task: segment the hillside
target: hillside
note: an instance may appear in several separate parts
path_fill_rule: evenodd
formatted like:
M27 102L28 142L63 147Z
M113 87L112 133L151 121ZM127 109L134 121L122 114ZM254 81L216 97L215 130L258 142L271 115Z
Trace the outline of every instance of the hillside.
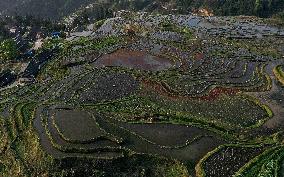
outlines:
M204 8L212 12L216 15L254 15L263 17L267 17L284 10L284 0L241 0L237 1L233 0L167 0L163 1L159 0L88 0L79 0L81 1L71 0L67 1L63 0L2 0L0 3L0 13L7 15L32 15L44 18L58 19L59 18L70 14L76 12L77 9L88 6L90 4L96 3L99 7L102 3L107 10L119 10L123 9L134 10L156 11L160 12L183 13L187 13L190 11L195 11Z
M183 12L189 10L191 10L199 8L206 8L212 10L215 15L220 15L224 16L231 15L254 15L263 17L267 17L272 15L281 11L283 11L284 7L284 1L282 0L228 0L176 0L177 4Z
M282 177L284 172L284 132L283 89L284 71L284 27L269 26L263 18L242 16L230 17L208 17L193 15L164 15L152 13L124 11L116 17L89 24L86 31L69 32L64 36L46 33L46 38L34 40L34 44L42 42L42 47L37 49L33 56L17 60L9 55L14 48L11 40L0 43L0 58L7 58L6 62L1 63L1 68L12 68L0 74L1 81L7 81L7 75L11 75L12 84L0 83L7 86L1 88L0 97L0 176L9 177L19 176L74 177L162 177L221 177L266 176ZM27 30L21 38L34 39L25 34L34 30Z
M8 16L0 15L0 177L284 177L284 0L9 0L0 0L0 13Z

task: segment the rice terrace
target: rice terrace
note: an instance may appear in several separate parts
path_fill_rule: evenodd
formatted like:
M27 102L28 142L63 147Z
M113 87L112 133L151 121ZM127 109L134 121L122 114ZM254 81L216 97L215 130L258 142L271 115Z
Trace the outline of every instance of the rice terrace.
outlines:
M96 22L91 27L79 32L71 32L64 38L46 38L41 51L50 51L48 60L40 63L40 70L33 74L35 80L31 83L2 87L0 94L1 107L0 122L0 176L8 177L21 176L123 176L220 177L284 177L284 59L284 27L271 24L260 18L243 16L227 17L217 16L207 17L195 15L160 15L143 12L132 12L124 11L116 17ZM24 76L34 72L24 72Z

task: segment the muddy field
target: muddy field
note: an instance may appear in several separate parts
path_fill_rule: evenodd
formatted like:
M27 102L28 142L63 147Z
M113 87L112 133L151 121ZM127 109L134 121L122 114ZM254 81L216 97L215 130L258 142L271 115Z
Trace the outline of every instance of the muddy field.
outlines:
M116 51L113 53L105 55L100 58L93 63L94 66L98 67L109 66L126 67L136 69L145 70L156 71L168 69L172 67L173 67L173 63L171 60L164 58L156 56L154 56L144 51L134 51L123 49L119 49L121 50Z

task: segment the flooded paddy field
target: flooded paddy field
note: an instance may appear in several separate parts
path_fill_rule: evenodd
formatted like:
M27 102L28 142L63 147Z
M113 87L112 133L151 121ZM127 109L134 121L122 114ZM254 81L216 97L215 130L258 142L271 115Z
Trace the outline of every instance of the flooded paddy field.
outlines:
M96 124L93 116L85 112L80 111L76 110L62 110L58 109L60 110L55 110L54 114L50 116L52 116L52 122L53 124L56 128L58 132L64 139L68 141L81 142L86 142L91 141L97 139L106 135L104 131L101 130L97 124ZM82 119L77 119L80 118Z
M77 137L81 137L82 141L73 139L71 142L70 139L66 140L59 132L52 119L52 113L47 119L47 124L44 125L44 119L39 122L44 113L35 118L35 125L42 134L43 145L48 151L52 155L60 157L60 154L65 154L65 156L76 156L76 154L80 153L84 156L91 156L103 158L116 158L118 153L124 154L126 150L141 153L145 153L170 156L186 162L186 161L191 160L196 161L206 153L206 151L216 148L219 145L226 142L213 133L192 126L172 125L180 130L178 134L173 131L168 130L171 125L151 124L132 125L124 122L115 121L105 117L99 116L95 119L93 119L93 123L100 127L101 132L94 133L92 128L92 136L100 136L101 138L85 140L91 132L80 133ZM79 122L68 122L70 126L60 129L63 131L65 130L66 137L74 135L74 131L68 133L67 130L78 128ZM193 153L191 151L197 147L200 151ZM86 126L90 126L90 123L82 122ZM102 132L104 133L104 137L101 136ZM156 137L158 131L160 135ZM79 117L84 116L82 113ZM62 118L66 116L66 112L64 115Z
M96 66L100 67L105 66L116 66L127 67L135 69L148 70L153 71L164 70L169 68L173 66L173 64L170 60L163 58L151 55L141 51L134 51L120 50L113 53L106 55L105 55L94 62L93 65Z

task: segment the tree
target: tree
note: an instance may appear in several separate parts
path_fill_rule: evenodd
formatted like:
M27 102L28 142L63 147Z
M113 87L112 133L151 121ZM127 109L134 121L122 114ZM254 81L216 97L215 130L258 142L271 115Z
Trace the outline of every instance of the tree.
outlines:
M191 6L193 2L192 0L178 0L177 3L177 5L179 9L182 13L187 13L188 10Z
M18 52L17 47L15 41L11 39L5 39L7 40L3 40L0 44L0 60L3 61L11 60L17 57L19 53L19 50Z
M254 9L255 15L260 16L262 15L263 8L263 4L262 0L256 0L255 3L255 8Z

